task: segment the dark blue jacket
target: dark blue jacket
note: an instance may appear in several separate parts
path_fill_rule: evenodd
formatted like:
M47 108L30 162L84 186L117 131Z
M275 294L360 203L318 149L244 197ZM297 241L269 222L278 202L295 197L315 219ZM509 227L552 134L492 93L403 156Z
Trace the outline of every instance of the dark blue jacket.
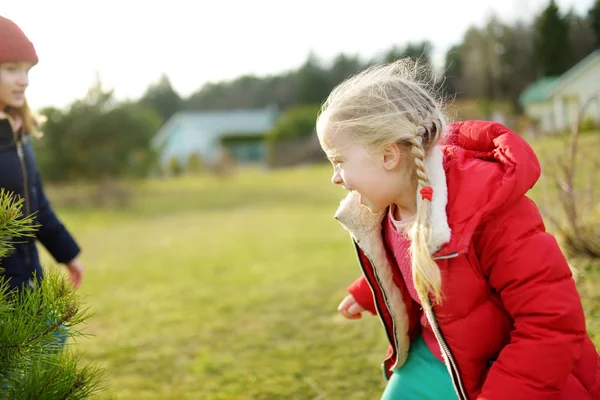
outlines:
M36 238L18 238L20 243L15 244L15 249L8 257L0 259L0 264L12 288L19 287L24 284L32 285L34 274L41 280L42 270L36 245L36 239L43 245L58 263L67 263L79 254L80 248L65 227L57 217L45 195L31 142L30 135L25 135L22 141L15 143L12 128L8 120L0 118L0 188L10 191L24 199L23 214L28 214L36 212L35 224L40 226L36 233Z

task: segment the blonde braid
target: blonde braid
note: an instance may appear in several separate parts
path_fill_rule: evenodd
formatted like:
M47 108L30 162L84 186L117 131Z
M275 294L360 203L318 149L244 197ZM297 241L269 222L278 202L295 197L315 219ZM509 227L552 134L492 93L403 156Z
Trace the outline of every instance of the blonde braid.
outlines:
M428 180L425 169L425 151L423 145L423 136L425 129L423 126L419 126L416 131L415 136L411 139L408 140L411 145L411 149L410 151L413 156L416 167L415 171L417 175L418 183L418 187L422 187L427 186Z
M425 307L431 303L424 300L429 298L429 294L433 294L436 304L441 300L441 276L439 268L437 264L432 257L429 248L429 244L431 240L430 213L430 206L429 201L419 197L417 203L417 211L414 223L413 223L409 232L411 243L410 249L413 281L423 307ZM411 145L410 151L414 158L415 166L415 171L417 178L417 196L420 196L419 191L429 185L425 164L425 150L423 146L423 137L428 134L435 133L421 125L416 128L414 137L408 140Z

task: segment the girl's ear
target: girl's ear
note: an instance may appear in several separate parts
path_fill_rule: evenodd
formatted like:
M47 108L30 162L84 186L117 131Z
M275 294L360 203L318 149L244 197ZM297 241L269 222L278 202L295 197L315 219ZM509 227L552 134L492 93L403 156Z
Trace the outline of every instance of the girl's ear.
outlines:
M390 171L396 168L400 163L404 155L401 148L397 143L393 143L385 148L383 152L383 165L386 170Z

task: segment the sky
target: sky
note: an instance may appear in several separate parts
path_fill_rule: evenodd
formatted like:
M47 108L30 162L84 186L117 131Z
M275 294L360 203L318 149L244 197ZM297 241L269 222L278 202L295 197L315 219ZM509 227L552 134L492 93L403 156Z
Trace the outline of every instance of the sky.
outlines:
M235 0L101 0L1 0L0 15L11 19L21 27L36 47L41 62L30 72L30 86L26 95L34 110L47 106L62 108L84 96L98 75L105 89L114 89L117 100L138 99L150 84L156 82L163 73L167 75L176 91L185 98L208 82L231 80L244 74L269 75L298 68L311 52L327 62L340 53L355 54L367 60L396 45L401 46L411 41L429 40L433 45L434 62L440 63L448 47L461 42L464 33L470 25L482 26L493 13L505 21L530 20L548 4L549 0L306 0L299 1ZM584 15L595 0L555 0L562 12L572 9Z

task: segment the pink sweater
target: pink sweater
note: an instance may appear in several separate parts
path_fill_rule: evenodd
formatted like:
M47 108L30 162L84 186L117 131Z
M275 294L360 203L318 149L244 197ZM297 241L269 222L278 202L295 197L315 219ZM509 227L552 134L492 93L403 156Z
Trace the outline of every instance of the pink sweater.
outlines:
M404 229L409 223L394 220L392 212L392 207L390 207L390 211L383 221L383 230L384 242L388 250L392 255L401 273L410 295L414 301L420 305L420 301L413 283L410 253L409 254L410 240ZM424 313L421 311L420 322L421 320L423 338L429 349L435 357L444 362L439 345Z

